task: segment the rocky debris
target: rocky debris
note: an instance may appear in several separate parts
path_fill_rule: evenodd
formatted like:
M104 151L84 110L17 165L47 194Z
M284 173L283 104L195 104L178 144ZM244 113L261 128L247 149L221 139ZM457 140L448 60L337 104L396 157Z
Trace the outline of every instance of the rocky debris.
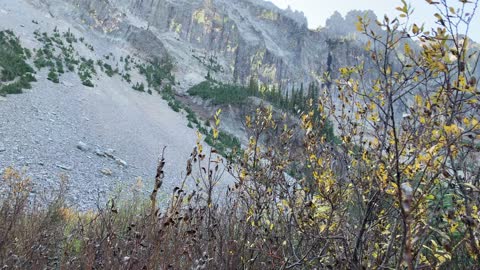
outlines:
M105 168L100 171L100 172L105 175L107 176L111 176L113 174L112 170L108 169L109 168Z
M72 83L65 81L60 82L63 84L61 85L63 85L70 88L74 86Z
M127 165L127 162L121 159L118 158L115 160L118 165L125 167L127 167L128 163Z
M166 189L172 189L176 184L177 177L185 170L183 164L190 154L196 139L195 132L186 126L185 116L174 112L160 96L139 94L119 76L108 77L97 69L98 73L93 82L99 87L85 89L74 73L65 73L59 78L66 84L55 84L47 80L48 69L43 69L35 74L38 82L32 83L32 88L20 95L10 95L0 101L0 141L5 145L6 151L0 153L0 170L10 165L20 170L28 162L27 174L37 177L31 178L36 190L41 194L58 188L60 175L68 175L68 185L66 199L71 206L80 210L94 209L98 201L101 205L107 201L107 196L96 196L99 190L108 195L118 185L133 186L136 177L140 176L145 179L151 179L151 174L156 172L159 146L168 145L166 152L168 159L165 169L167 172L164 183ZM128 45L117 46L109 40L90 33L87 28L81 29L58 16L54 19L45 18L45 9L33 7L30 3L39 1L18 0L18 1L0 1L0 8L7 8L16 11L0 17L0 28L11 29L20 36L22 43L31 50L40 48L33 34L37 30L51 34L56 26L62 33L69 30L78 38L83 37L96 51L84 50L84 44L78 44L80 57L97 60L112 52L116 59L135 54ZM42 21L41 25L25 24L25 28L19 27L26 19ZM69 10L64 1L58 1L59 5L51 8L64 11ZM86 151L77 148L80 141L84 142L90 150ZM148 194L151 183L147 181L142 192ZM139 80L143 78L132 69L132 77ZM115 181L103 181L111 178L115 177Z
M81 141L79 143L78 141L77 147L76 145L77 149L78 149L85 152L90 150L89 149L89 148L87 144Z
M106 149L108 150L104 151L104 155L113 159L115 159L114 152L116 151L113 149Z
M73 166L69 166L64 164L56 164L57 167L63 170L69 171L73 170Z
M98 157L107 157L115 161L116 163L117 164L123 167L127 167L128 165L128 163L124 160L114 155L115 151L115 150L110 148L104 151L98 148L96 148L94 152Z
M95 152L96 155L100 157L106 157L106 156L105 152L101 151L100 149L96 149Z

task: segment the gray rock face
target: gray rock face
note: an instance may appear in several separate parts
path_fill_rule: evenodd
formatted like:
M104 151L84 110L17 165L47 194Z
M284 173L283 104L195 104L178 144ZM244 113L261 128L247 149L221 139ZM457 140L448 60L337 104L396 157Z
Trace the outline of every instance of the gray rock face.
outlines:
M161 55L167 52L175 58L180 74L200 73L196 80L203 78L210 67L215 78L246 84L252 75L267 83L276 83L284 85L303 82L319 81L324 72L334 73L341 66L358 64L356 59L363 59L363 42L359 42L354 24L358 15L365 14L360 11L351 12L344 19L339 13L332 16L326 27L315 31L307 29L307 22L302 13L279 9L269 2L248 0L154 0L148 1L136 0L103 1L91 0L45 0L51 12L56 15L62 15L80 22L84 22L98 31L128 42L140 52L148 56ZM375 15L369 11L368 16L375 20Z

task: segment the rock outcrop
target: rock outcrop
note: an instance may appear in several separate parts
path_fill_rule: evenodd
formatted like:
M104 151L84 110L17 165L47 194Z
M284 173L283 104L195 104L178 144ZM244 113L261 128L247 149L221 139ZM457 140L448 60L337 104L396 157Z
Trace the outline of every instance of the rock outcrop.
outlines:
M338 67L357 64L363 57L363 42L358 42L358 35L353 24L357 17L365 12L353 11L344 18L339 14L334 14L325 27L317 30L308 29L306 19L302 13L279 9L269 2L249 0L120 0L116 1L80 0L37 0L42 5L48 8L53 16L63 16L106 35L113 39L129 42L131 46L147 56L164 55L166 51L176 60L180 77L193 78L194 81L186 81L187 86L199 81L209 72L220 80L246 84L251 76L258 77L262 82L286 85L294 83L318 81L327 70L334 76ZM375 18L373 12L368 12L368 16Z

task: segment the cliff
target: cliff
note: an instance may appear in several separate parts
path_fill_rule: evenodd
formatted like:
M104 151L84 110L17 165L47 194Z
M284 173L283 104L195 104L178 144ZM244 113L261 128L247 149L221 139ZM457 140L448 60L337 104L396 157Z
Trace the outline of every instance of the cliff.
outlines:
M209 71L216 79L246 84L252 75L259 78L262 82L286 85L303 82L319 81L325 72L330 71L334 77L338 67L356 64L363 59L363 42L358 42L358 35L353 24L359 14L363 16L364 12L354 11L343 18L337 13L328 21L326 27L316 30L308 29L306 19L302 13L279 9L269 2L248 0L120 0L116 1L102 0L36 0L38 4L48 9L53 16L61 16L74 21L86 29L91 28L119 43L125 42L147 57L169 54L174 58L177 64L177 78L187 86L200 81ZM376 16L370 12L368 16Z

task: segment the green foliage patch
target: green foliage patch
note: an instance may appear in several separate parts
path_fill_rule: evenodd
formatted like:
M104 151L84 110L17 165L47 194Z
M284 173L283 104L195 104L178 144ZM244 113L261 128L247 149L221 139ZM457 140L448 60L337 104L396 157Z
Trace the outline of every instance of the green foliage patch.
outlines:
M145 92L145 87L143 83L141 83L137 82L136 84L132 86L133 89L140 92Z
M13 94L17 94L22 92L22 89L28 89L31 87L30 82L36 81L33 75L34 71L33 69L26 61L31 55L30 51L22 47L19 40L12 31L6 30L8 31L0 31L0 95Z
M249 94L246 88L238 85L226 84L221 83L213 81L206 81L194 86L188 90L188 93L193 96L198 96L203 99L207 99L211 100L214 105L235 104L241 104L245 102L249 95Z
M145 64L137 65L140 74L145 76L147 81L148 87L155 88L160 88L165 81L172 84L176 81L172 73L172 71L174 66L171 59L168 57L164 57L162 58L156 58L149 63ZM125 58L127 64L130 58Z
M82 84L88 87L94 87L93 83L92 82L93 77L96 73L96 72L93 59L88 59L88 60L82 57L81 59L81 63L78 69L78 74L82 82Z

